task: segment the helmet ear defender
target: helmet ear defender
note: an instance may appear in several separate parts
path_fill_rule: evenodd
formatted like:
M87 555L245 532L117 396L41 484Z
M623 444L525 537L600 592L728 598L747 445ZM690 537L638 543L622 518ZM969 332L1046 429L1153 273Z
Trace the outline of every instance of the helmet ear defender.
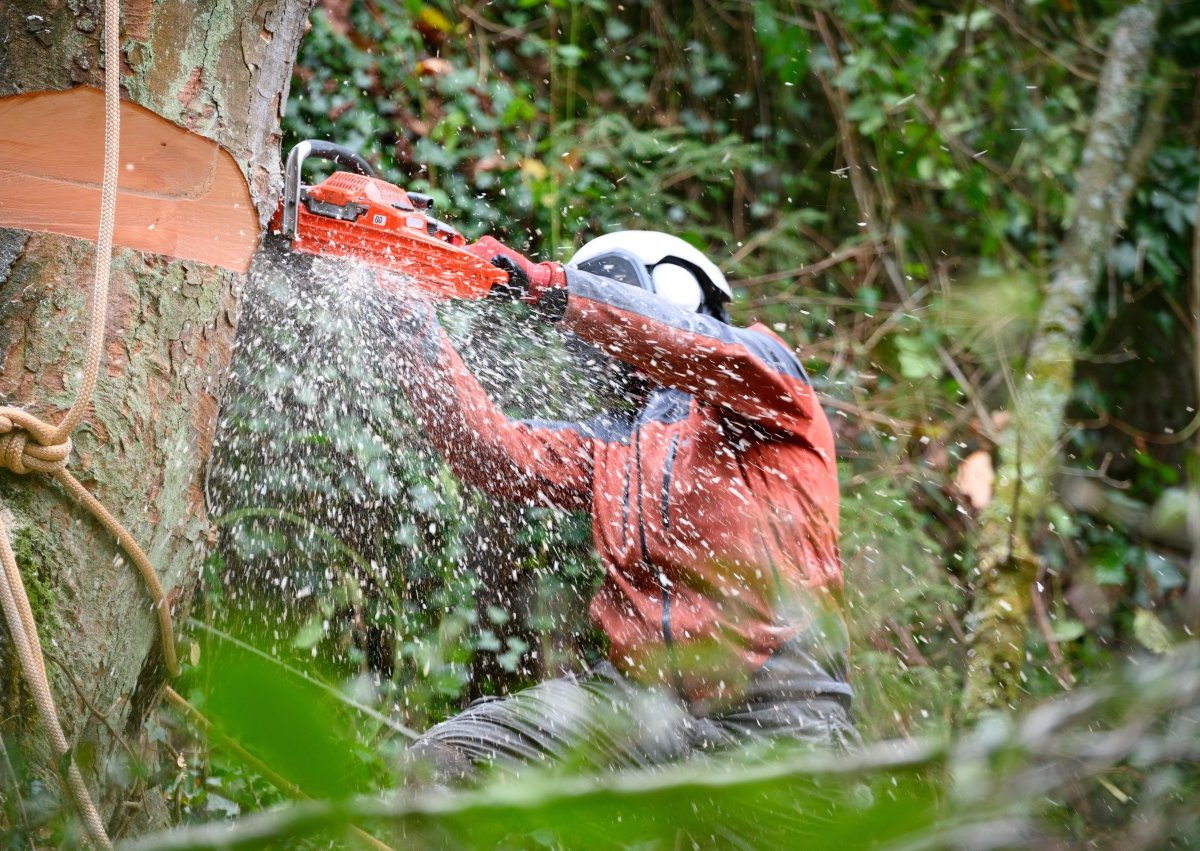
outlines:
M705 294L701 285L694 274L684 266L673 263L668 260L656 265L649 271L654 293L681 308L693 312L698 311L705 300Z
M678 257L671 256L664 259L650 269L652 277L661 271L679 281L685 275L691 280L698 291L698 300L694 307L686 308L695 312L710 316L726 323L729 321L725 305L731 297L713 281L709 277L704 270L693 263ZM658 279L654 277L655 285ZM681 272L682 276L676 277Z

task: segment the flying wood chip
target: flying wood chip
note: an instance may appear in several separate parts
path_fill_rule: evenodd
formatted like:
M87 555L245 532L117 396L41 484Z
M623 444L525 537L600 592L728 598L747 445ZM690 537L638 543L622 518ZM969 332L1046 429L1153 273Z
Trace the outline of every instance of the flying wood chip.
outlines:
M215 142L184 129L138 105L122 102L115 242L126 247L245 272L259 242L258 219L244 178L232 157ZM95 240L98 234L105 137L104 96L100 89L83 87L57 92L43 92L0 98L0 226L55 233Z

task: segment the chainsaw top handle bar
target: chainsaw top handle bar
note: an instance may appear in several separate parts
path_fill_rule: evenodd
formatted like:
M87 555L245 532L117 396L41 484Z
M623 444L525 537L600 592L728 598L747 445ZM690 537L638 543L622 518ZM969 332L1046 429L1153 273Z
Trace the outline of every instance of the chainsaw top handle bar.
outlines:
M291 240L297 235L298 219L298 207L300 200L301 174L304 161L309 157L314 157L332 162L369 177L378 177L377 171L357 153L343 146L320 140L306 140L295 145L290 152L286 163L282 225L283 236Z

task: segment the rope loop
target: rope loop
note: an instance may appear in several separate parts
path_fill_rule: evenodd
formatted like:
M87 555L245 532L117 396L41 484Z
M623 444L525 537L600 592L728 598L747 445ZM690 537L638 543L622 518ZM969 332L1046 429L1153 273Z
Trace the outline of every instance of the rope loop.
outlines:
M25 475L31 472L53 473L65 468L72 449L70 436L57 440L54 427L22 409L9 406L0 406L0 467L7 469L18 475Z

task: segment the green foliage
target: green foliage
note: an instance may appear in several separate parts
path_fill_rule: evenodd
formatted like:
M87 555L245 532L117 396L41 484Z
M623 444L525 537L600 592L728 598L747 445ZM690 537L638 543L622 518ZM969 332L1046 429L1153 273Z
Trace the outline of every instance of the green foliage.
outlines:
M218 674L211 679L201 707L218 732L236 741L251 743L256 756L310 797L336 798L365 788L363 767L369 752L355 742L354 728L339 704L312 685L286 673L273 664L245 651L223 648L207 661Z
M1200 694L1200 654L1193 642L1151 663L1126 666L1103 682L1019 716L993 716L950 745L940 739L874 746L854 755L775 754L770 760L705 761L655 771L568 778L533 770L469 791L400 791L342 801L296 803L253 815L232 826L203 826L145 837L128 847L139 850L260 847L263 843L348 839L347 828L369 826L375 835L404 847L678 848L681 844L722 847L888 848L955 847L985 837L992 847L1094 844L1097 827L1117 846L1148 839L1152 847L1193 847L1197 773L1187 759L1198 742L1193 707ZM1136 816L1148 806L1159 816L1151 823Z
M442 216L472 237L489 231L536 256L565 258L586 238L620 227L668 228L708 251L735 283L734 319L765 322L800 350L832 417L841 461L843 549L858 723L868 739L944 734L955 727L974 567L969 544L977 516L955 479L968 454L993 450L1063 234L1113 3L939 4L721 2L387 3L323 3L302 46L285 122L285 147L303 138L328 138L361 150L393 181L435 195ZM596 574L587 521L552 511L501 507L463 489L433 455L392 387L385 358L367 357L347 303L290 297L292 281L268 280L249 305L239 354L214 476L223 561L208 596L209 619L220 627L247 623L244 638L369 709L421 730L483 691L501 692L605 652L583 612ZM1081 363L1066 462L1125 483L1139 506L1182 482L1182 448L1152 439L1185 429L1196 408L1187 291L1199 169L1191 85L1196 63L1193 22L1177 9L1168 16L1161 80L1173 81L1163 136L1134 192L1129 220L1107 257L1107 287L1088 320L1089 359ZM825 833L805 839L850 847L939 818L947 831L961 812L941 805L943 777L877 776L870 801L839 781L820 790L801 774L766 782L749 771L709 798L688 777L631 791L536 778L397 816L406 833L437 843L580 845L614 842L733 844L743 836L712 833L730 812L785 846L799 799ZM1037 537L1039 626L1028 647L1027 701L1039 701L1112 668L1123 654L1165 651L1176 638L1185 571L1176 554L1059 504ZM229 684L202 680L225 666L204 654L190 695L274 770L328 798L390 785L403 742L328 693L234 660ZM583 382L549 331L534 341L501 329L526 326L524 315L487 305L443 310L443 320L492 395L512 414L582 416L596 400L563 408ZM176 779L180 815L195 820L250 813L289 797L217 743ZM1116 798L1092 783L1076 811L1062 787L1000 814L1015 821L1047 817L1082 836ZM260 679L305 708L291 730L257 729L253 703L230 698ZM285 741L314 736L319 776L302 781ZM229 475L250 458L311 458L299 479L285 466L259 462L251 479ZM1154 790L1169 776L1140 766L1106 783ZM977 771L1028 779L1006 749ZM314 809L311 823L340 835L346 812ZM971 741L994 743L987 725Z
M957 656L946 621L962 603L962 593L946 560L951 554L932 536L931 519L915 510L906 491L893 482L876 480L848 489L843 496L842 544L846 567L847 602L853 628L851 636L855 666L856 714L860 728L870 739L944 731L955 712L958 689ZM898 641L916 650L905 654L895 652Z

